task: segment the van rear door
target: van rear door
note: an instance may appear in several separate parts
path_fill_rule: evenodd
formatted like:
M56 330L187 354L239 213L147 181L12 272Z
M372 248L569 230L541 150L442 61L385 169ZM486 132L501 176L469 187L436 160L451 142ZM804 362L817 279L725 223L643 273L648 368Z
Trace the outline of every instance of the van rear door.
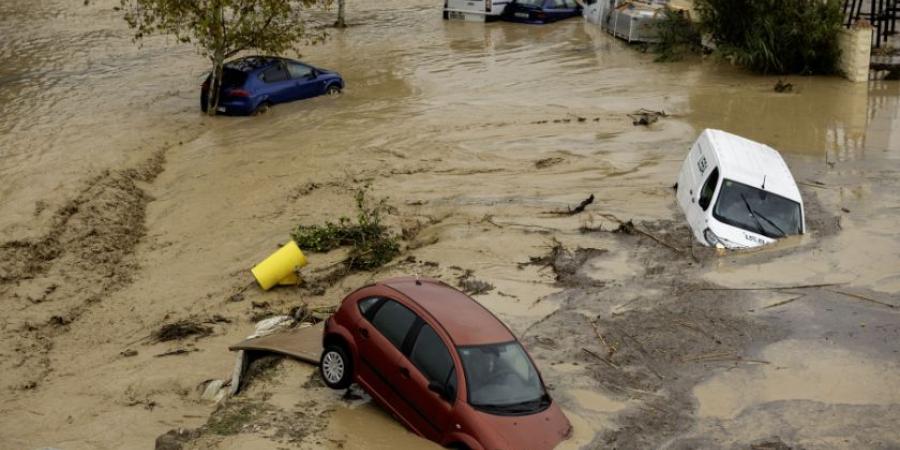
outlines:
M492 0L447 0L447 18L452 20L478 21L482 22L486 20L486 14L489 13L487 5L491 4Z

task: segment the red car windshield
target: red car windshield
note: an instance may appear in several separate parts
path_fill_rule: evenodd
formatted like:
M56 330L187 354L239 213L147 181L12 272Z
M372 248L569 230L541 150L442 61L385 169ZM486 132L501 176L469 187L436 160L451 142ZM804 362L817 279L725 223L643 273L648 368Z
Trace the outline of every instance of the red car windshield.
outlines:
M489 412L503 414L514 414L533 413L544 409L551 403L540 378L531 360L517 341L507 343L457 348L465 370L468 393L468 401L472 406Z

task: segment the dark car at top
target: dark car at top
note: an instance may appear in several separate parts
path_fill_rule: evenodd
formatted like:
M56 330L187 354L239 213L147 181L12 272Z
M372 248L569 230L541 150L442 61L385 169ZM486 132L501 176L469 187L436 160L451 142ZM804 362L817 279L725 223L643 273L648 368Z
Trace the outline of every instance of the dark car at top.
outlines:
M386 280L362 288L348 295L334 315L326 321L320 367L322 378L329 387L343 390L355 381L410 430L445 447L476 450L549 450L570 436L571 425L558 405L547 392L542 378L528 353L507 327L483 306L463 293L437 280L405 277Z
M582 11L580 4L573 0L515 0L506 7L504 12L503 19L508 21L541 24L553 22L564 19L581 15Z
M267 56L248 56L229 61L224 65L217 113L237 115L247 115L263 112L273 105L323 95L339 94L344 87L344 81L338 73L287 58ZM201 109L206 113L210 86L210 76L207 76L201 87Z

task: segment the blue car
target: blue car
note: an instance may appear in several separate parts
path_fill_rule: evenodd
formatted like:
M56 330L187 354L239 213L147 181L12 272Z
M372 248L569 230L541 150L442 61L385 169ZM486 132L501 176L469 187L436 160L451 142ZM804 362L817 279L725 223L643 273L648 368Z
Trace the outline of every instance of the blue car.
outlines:
M224 65L217 113L233 115L248 115L264 112L274 104L288 102L313 97L325 94L336 95L344 88L344 81L338 73L316 67L297 61L285 58L265 56L251 56L233 60ZM202 86L201 95L201 109L206 113L210 82L208 75Z
M504 12L504 20L519 22L538 24L548 23L572 17L579 16L582 14L581 6L574 0L514 0L507 7Z

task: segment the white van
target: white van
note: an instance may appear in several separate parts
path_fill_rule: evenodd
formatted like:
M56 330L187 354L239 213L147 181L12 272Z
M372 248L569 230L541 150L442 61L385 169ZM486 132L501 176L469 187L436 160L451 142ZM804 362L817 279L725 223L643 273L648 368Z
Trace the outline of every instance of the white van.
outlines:
M503 13L507 5L514 0L445 0L444 7L444 19L453 20L459 20L483 22L498 19Z
M696 140L683 164L676 189L677 201L684 213L696 239L705 245L730 248L748 248L771 243L780 237L805 233L805 216L802 198L792 175L781 155L771 147L719 130L707 129Z

